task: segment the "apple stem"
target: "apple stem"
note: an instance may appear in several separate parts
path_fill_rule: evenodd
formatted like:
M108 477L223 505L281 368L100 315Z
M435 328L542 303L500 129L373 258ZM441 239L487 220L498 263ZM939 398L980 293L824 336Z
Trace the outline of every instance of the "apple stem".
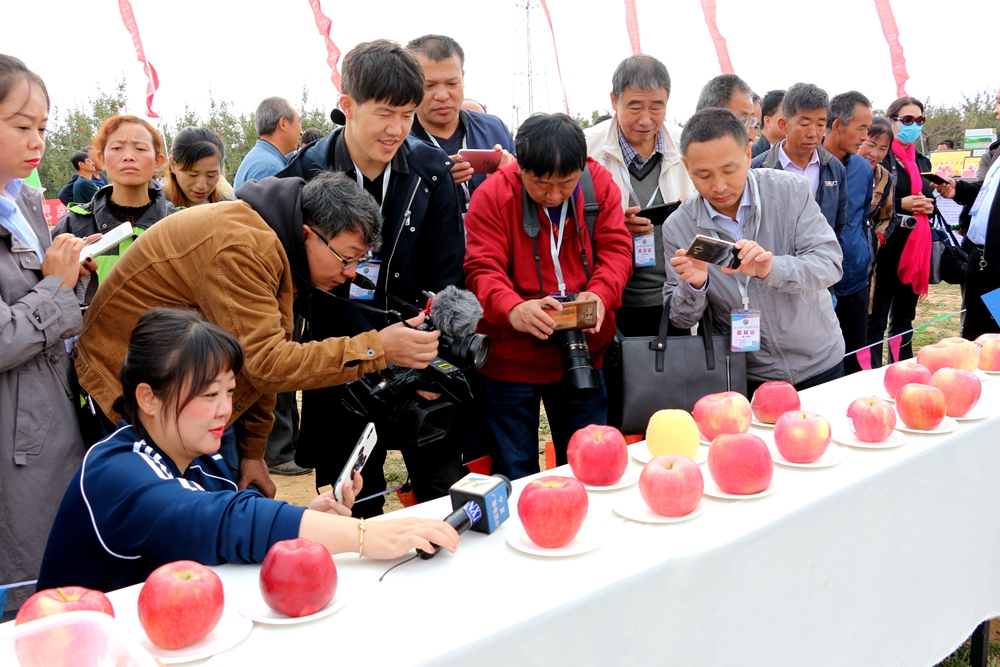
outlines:
M63 601L69 601L69 599L63 591L61 587L56 589Z

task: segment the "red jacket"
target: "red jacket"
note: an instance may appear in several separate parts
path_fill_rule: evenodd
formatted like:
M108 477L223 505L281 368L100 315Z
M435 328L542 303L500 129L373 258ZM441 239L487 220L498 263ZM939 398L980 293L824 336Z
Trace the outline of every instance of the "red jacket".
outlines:
M478 330L491 338L489 359L480 371L484 376L508 381L544 384L560 381L562 375L559 344L552 336L547 342L515 330L509 324L508 313L517 304L540 297L539 282L531 239L523 229L521 172L515 162L504 166L477 188L466 217L467 243L465 266L467 288L477 296L485 312ZM622 290L631 275L633 244L624 222L620 191L607 170L589 157L587 163L592 176L600 209L595 225L596 263L586 228L583 196L578 186L574 194L575 211L567 219L560 256L567 292L593 292L603 300L606 313L599 335L586 335L595 368L600 369L604 354L615 333L614 310L620 307ZM558 287L550 250L551 224L543 207L539 206L540 231L537 239L545 293L557 292ZM592 278L587 281L581 257L581 234Z

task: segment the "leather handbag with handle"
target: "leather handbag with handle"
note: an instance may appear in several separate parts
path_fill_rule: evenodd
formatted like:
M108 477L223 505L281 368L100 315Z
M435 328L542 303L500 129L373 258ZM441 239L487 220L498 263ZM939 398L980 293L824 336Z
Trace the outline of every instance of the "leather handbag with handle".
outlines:
M692 410L696 401L707 394L729 391L735 391L747 395L746 353L731 351L730 334L713 334L713 319L711 310L707 305L700 321L698 335L668 336L669 300L663 312L658 337L644 337L624 338L621 342L621 366L623 378L623 409L621 431L626 434L645 434L650 416L658 410L670 408Z

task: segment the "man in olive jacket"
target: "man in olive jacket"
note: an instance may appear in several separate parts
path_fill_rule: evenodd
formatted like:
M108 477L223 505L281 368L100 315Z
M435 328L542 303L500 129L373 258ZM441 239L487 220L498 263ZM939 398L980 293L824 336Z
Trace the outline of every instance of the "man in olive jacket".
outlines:
M275 495L263 458L276 393L348 383L391 364L421 368L437 355L437 332L417 331L399 324L354 336L304 343L292 342L294 313L308 315L308 301L314 288L328 291L354 277L355 267L379 245L381 218L377 204L344 174L323 173L306 184L299 178L270 178L241 186L237 200L187 209L164 219L137 239L117 263L97 293L85 317L76 364L81 384L112 422L120 419L111 406L122 391L118 376L134 325L145 311L156 306L188 308L238 337L246 356L233 397L233 413L227 426L237 422L240 489L256 483L267 496ZM422 316L409 322L419 325Z

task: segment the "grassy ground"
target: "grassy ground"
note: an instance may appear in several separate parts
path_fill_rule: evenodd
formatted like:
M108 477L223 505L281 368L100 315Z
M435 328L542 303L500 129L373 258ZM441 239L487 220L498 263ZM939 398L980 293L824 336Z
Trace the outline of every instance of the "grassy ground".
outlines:
M967 643L961 647L954 653L936 667L966 667L970 665L970 645ZM1000 642L991 642L989 646L989 654L987 662L987 667L1000 667Z

